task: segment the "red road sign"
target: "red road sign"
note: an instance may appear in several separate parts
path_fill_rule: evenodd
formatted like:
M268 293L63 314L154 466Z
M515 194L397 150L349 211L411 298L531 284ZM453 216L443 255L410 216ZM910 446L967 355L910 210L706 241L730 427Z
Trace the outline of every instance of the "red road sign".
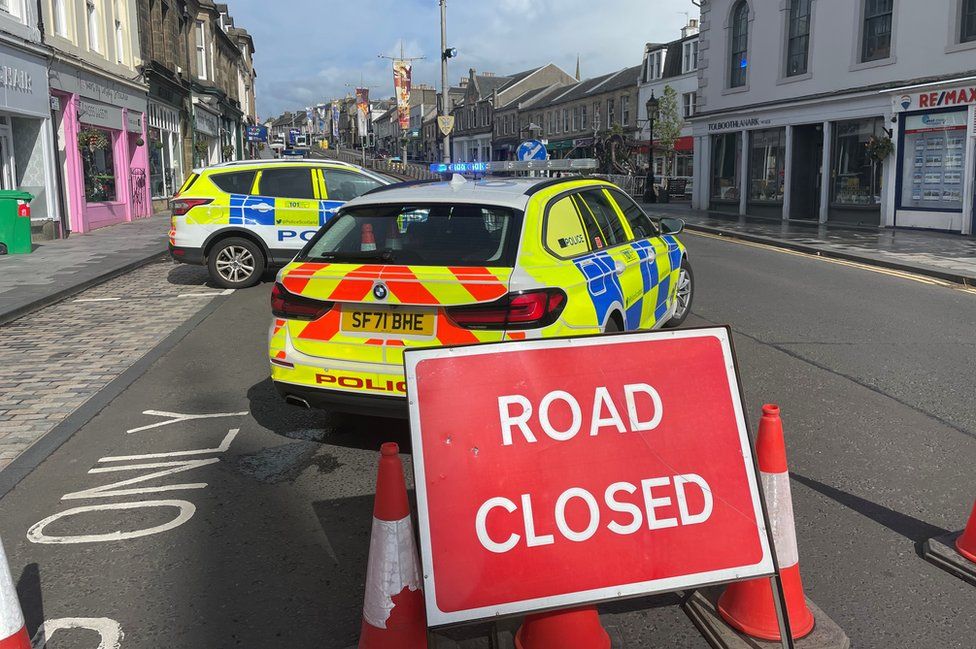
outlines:
M727 328L711 328L602 337L540 340L406 352L406 364L428 623L434 626L773 574L773 565Z

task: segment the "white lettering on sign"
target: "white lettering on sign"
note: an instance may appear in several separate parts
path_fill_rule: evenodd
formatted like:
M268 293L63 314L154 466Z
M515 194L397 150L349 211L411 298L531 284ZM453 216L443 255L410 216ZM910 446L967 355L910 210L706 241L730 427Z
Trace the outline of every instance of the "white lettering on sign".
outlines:
M71 618L58 618L44 621L43 625L37 630L31 641L32 649L45 649L52 636L59 630L80 629L92 630L99 634L99 643L90 649L121 649L121 642L124 636L121 626L118 622L109 618L89 618L73 617Z
M713 496L708 484L701 476L694 474L680 474L675 476L647 478L640 481L640 487L629 482L616 482L606 488L603 495L603 503L611 512L627 515L627 520L619 520L612 514L603 516L596 496L581 487L571 487L558 496L553 508L552 518L546 520L545 529L550 530L554 527L561 537L571 542L582 542L594 537L604 519L610 518L605 527L616 535L629 535L637 533L646 524L647 530L654 530L705 523L711 516L713 509ZM518 546L523 536L513 532L505 539L493 538L489 531L489 519L504 514L492 512L501 508L511 515L520 508L510 499L500 495L486 500L477 511L475 529L478 540L485 549L496 554L506 553ZM534 514L531 494L522 494L520 498L522 523L526 547L550 545L556 542L554 533L538 534L539 526ZM573 499L581 501L587 511L586 524L576 529L567 522L566 511ZM693 484L701 495L701 511L693 512L689 507L686 488ZM621 491L633 497L639 489L641 493L641 503L620 496ZM669 516L659 510L674 508L673 501L678 509ZM670 488L666 496L660 492L655 496L651 490Z
M612 398L608 389L602 386L595 389L590 410L590 421L589 436L596 436L601 429L613 426L619 433L654 430L661 422L663 414L662 400L657 390L645 383L623 385L623 401L628 417L629 429L620 414L621 410ZM563 390L555 390L545 395L540 401L537 415L542 432L552 439L558 441L566 441L576 436L581 431L583 416L581 405L573 395ZM537 436L528 424L534 412L532 404L524 395L501 395L497 400L503 446L511 446L514 442L513 430L517 430L528 443L537 442ZM567 409L572 418L565 430L559 430L552 423L551 410L557 402L565 413ZM651 411L648 417L646 399L638 399L639 394L650 398Z
M0 68L0 85L6 88L26 93L33 93L32 79L31 75L27 72L7 65L2 65Z

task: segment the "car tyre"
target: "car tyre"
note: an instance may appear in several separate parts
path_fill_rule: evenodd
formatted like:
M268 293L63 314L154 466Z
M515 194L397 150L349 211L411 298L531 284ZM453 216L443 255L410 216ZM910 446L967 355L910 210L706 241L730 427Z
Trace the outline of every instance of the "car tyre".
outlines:
M686 258L683 258L679 269L675 299L677 303L675 310L671 318L664 326L670 328L679 326L684 322L691 310L694 294L694 275L690 264Z
M231 237L217 242L210 251L208 258L208 267L210 276L213 282L222 288L237 289L251 287L259 282L266 268L266 263L263 253L258 245L247 239L238 237Z
M617 317L611 316L607 322L604 329L604 333L618 333L623 331L623 330Z

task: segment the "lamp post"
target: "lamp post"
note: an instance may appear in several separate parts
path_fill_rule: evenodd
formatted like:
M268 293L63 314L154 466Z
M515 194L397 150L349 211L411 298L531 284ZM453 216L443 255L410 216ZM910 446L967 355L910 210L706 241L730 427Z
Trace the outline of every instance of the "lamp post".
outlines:
M643 197L644 202L649 203L657 203L657 197L654 188L653 149L653 142L654 120L658 109L659 103L652 90L651 94L646 103L646 108L648 120L648 163L645 190Z
M448 76L448 59L457 56L457 49L448 47L447 43L446 20L446 8L447 0L439 0L440 8L441 48L441 115L446 116L450 115ZM443 135L442 162L447 164L451 163L450 133Z

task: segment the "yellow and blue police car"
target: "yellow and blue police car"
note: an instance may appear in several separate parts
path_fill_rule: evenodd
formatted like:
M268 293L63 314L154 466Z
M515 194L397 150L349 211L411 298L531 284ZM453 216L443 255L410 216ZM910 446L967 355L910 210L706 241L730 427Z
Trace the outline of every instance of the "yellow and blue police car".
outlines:
M170 254L178 262L207 265L213 282L225 288L243 288L257 283L266 268L286 264L345 202L373 189L395 182L392 178L353 165L332 160L289 160L281 159L231 162L194 170L171 201Z
M406 183L379 188L343 206L335 216L278 275L272 294L273 319L269 333L269 356L272 378L279 393L291 404L341 411L406 416L403 350L418 347L445 346L657 328L682 324L691 307L695 282L686 249L676 237L684 225L679 219L652 220L628 195L607 181L587 177L466 179L456 174L451 181Z

